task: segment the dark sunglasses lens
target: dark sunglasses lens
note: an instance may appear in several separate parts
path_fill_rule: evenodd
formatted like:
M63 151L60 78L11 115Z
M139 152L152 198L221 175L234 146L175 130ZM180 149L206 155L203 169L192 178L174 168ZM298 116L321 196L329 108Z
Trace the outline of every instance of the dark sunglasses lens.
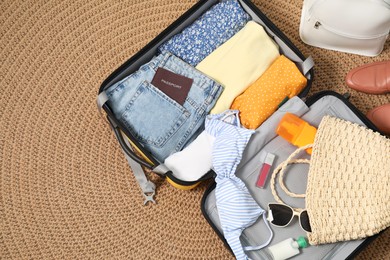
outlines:
M300 214L300 220L302 228L307 232L311 232L311 228L308 215L306 210L304 211Z
M292 209L284 205L278 204L271 204L270 203L269 208L272 212L273 220L272 219L271 223L278 226L284 226L288 224L292 218L293 217L293 213Z

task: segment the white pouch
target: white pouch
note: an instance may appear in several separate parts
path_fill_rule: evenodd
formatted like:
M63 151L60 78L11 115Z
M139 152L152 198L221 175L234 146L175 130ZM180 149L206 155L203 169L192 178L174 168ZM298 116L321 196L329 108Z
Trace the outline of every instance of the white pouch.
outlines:
M390 0L305 0L303 4L300 26L300 37L304 43L317 47L367 56L375 56L381 53L389 33L390 25Z

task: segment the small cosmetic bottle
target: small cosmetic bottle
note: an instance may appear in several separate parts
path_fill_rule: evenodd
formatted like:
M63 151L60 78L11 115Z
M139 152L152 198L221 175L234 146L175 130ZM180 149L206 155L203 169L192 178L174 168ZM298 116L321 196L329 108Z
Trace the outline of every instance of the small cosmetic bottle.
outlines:
M266 181L274 161L275 157L275 155L270 153L268 153L263 164L259 173L258 179L256 183L256 186L263 189L265 186Z
M301 236L296 240L289 238L279 243L272 246L268 247L268 252L272 258L274 260L284 260L294 256L300 253L299 247L300 248L305 248L309 245L308 244L305 238L305 237Z

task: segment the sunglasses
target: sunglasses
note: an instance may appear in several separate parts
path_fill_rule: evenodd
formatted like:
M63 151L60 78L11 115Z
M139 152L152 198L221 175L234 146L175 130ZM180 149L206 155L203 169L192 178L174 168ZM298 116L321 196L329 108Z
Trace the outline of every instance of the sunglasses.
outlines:
M307 210L304 210L300 212L295 211L292 207L289 206L284 204L274 203L269 203L268 206L268 213L267 220L272 224L279 227L285 227L290 224L294 216L298 216L300 225L303 230L307 232L311 232L311 229L307 212Z

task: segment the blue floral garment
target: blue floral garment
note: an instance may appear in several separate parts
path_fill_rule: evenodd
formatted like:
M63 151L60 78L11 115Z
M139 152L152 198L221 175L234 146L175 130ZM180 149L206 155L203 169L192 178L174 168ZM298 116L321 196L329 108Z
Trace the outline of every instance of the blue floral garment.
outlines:
M160 52L166 50L174 54L193 66L195 66L218 47L229 39L241 29L245 26L246 23L250 20L250 16L245 12L236 0L230 0L226 1L223 1L215 5L211 8L193 23L187 27L180 33L175 35L169 40L159 47Z

